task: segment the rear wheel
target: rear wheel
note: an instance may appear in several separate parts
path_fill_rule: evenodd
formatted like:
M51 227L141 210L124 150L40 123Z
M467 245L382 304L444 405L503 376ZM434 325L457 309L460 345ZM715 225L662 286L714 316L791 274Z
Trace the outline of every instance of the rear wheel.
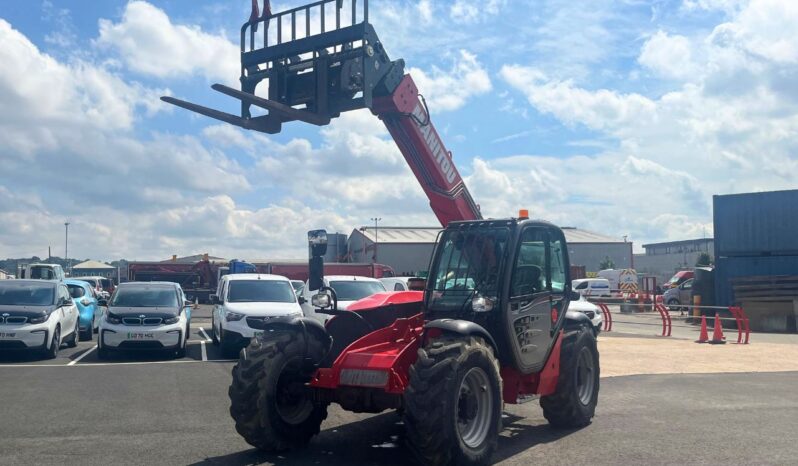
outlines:
M440 339L419 350L419 357L410 369L410 382L405 394L406 402L404 420L411 448L422 464L443 465L472 465L487 464L496 448L498 436L501 427L502 391L498 363L491 348L479 337L453 337Z
M683 311L678 300L676 299L671 299L667 303L671 312L682 311Z
M552 395L542 397L540 403L545 417L552 426L559 428L579 428L589 424L594 416L598 398L600 380L599 357L595 338L592 331L587 326L580 326L578 330L565 337L562 343L560 359L560 370L556 393Z
M312 377L314 370L306 365L304 355L314 361L321 361L324 356L324 346L310 334L289 330L270 333L268 340L253 338L249 346L242 351L239 360L232 372L233 380L228 392L231 402L230 412L237 431L250 445L267 452L278 452L306 445L312 437L319 433L322 421L327 417L327 405L315 403L308 395L305 385ZM309 341L305 341L303 335L308 335Z
M71 336L67 339L66 343L68 348L73 348L77 347L79 340L80 331L79 328L79 321L76 321L74 329Z
M212 343L217 346L219 345L219 338L217 333L215 321L212 318L212 324L211 335Z

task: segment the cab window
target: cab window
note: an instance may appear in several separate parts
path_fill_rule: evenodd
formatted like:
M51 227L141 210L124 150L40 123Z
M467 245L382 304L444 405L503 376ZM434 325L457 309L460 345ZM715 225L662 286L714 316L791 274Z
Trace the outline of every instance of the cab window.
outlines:
M551 235L548 242L550 268L550 276L548 282L548 286L549 290L558 293L563 293L565 289L566 276L565 265L565 245L561 238Z
M511 296L525 296L541 292L545 289L546 277L546 237L545 230L540 228L527 228L522 234L515 266L512 275Z

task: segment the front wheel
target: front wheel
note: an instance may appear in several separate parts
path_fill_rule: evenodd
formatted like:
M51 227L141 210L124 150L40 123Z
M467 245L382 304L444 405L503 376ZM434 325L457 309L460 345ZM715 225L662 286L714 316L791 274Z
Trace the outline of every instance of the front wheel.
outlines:
M426 347L419 350L417 360L410 369L410 382L405 394L406 403L404 421L410 446L420 463L435 465L476 465L487 464L496 448L501 425L502 389L498 363L491 348L483 339L475 337L448 337L434 341Z
M594 416L597 404L600 381L599 357L596 341L592 331L586 326L580 326L578 330L571 332L563 339L560 357L560 372L556 392L552 395L541 397L540 404L543 409L544 416L554 428L576 428L583 427L589 424Z
M327 417L327 405L313 402L304 385L311 380L314 370L307 366L304 356L316 361L322 361L325 352L323 344L310 334L292 330L270 333L267 339L253 338L247 348L242 351L238 362L232 371L233 379L228 393L231 401L230 413L235 422L236 431L251 445L266 452L278 452L306 445L312 437L319 433L322 421Z
M45 357L48 359L55 359L57 356L60 348L61 342L61 331L60 326L56 326L51 340L50 345L45 351Z

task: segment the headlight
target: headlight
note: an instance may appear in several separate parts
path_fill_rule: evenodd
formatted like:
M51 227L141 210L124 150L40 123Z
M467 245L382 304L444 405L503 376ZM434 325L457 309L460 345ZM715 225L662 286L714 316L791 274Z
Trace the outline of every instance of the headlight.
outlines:
M106 321L111 324L116 325L122 324L121 323L121 319L117 316L114 315L110 313L106 313Z
M180 316L177 316L173 317L164 319L163 323L167 325L175 324L179 322Z
M225 313L225 317L226 321L230 322L233 321L238 321L242 320L245 316L242 314L237 313L229 311Z
M89 302L88 298L83 298L80 302L83 306L87 306L90 305L90 300Z
M43 316L31 318L29 321L32 324L40 324L45 322L49 319L50 315L49 313Z
M493 310L494 306L494 300L486 297L478 296L473 299L472 304L472 308L474 312L478 313L489 312Z

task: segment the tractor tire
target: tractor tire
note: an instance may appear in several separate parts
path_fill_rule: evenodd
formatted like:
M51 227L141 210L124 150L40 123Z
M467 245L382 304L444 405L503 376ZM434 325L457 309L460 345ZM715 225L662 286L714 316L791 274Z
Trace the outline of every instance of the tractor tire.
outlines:
M595 414L598 398L600 378L599 356L596 341L591 330L584 325L564 337L561 348L559 377L556 392L551 395L541 397L540 402L544 416L554 428L579 428L590 424Z
M498 362L494 356L492 348L482 339L477 337L445 337L434 341L418 351L418 359L410 368L410 382L405 394L404 422L410 447L419 462L426 465L477 465L488 464L497 446L498 436L501 429L502 385Z
M236 431L251 445L265 452L279 452L305 446L311 438L319 433L321 424L327 416L327 404L317 404L303 393L305 383L311 380L314 370L303 366L305 353L312 361L322 361L326 347L308 333L309 339L306 343L302 332L290 330L270 333L267 339L253 338L248 347L242 351L239 360L232 372L233 380L228 392L231 402L230 413L235 422Z

